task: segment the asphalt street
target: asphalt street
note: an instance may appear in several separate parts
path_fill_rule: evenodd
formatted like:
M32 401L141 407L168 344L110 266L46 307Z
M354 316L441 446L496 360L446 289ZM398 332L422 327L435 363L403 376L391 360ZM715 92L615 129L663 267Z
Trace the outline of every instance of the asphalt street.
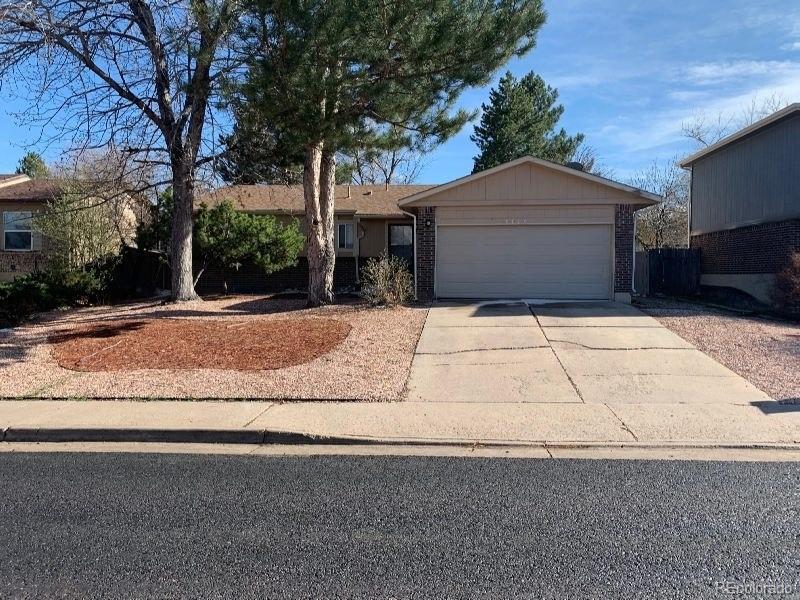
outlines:
M756 463L377 457L280 457L137 454L0 454L1 502L0 597L451 598L701 598L800 597L800 467L795 463Z

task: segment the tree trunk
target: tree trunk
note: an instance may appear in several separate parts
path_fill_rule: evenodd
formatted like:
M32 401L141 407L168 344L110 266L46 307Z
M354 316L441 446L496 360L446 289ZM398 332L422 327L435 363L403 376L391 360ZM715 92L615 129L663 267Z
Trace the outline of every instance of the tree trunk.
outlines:
M304 181L305 213L307 229L306 253L309 267L308 302L310 306L319 306L333 301L333 274L335 262L334 227L335 160L332 154L325 152L322 142L307 148L304 169Z
M171 252L171 296L173 301L179 302L199 299L194 287L192 247L194 190L194 183L191 176L186 170L173 167L173 188L174 210L172 221L170 246Z

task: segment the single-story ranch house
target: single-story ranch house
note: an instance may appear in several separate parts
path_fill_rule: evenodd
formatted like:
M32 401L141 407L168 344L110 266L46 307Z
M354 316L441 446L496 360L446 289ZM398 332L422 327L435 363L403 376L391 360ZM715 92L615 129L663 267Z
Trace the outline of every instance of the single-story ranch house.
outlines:
M46 208L48 204L65 192L65 180L41 178L32 179L25 175L0 174L0 282L12 280L16 277L42 269L45 265L48 249L52 247L51 241L35 230L33 217ZM142 211L142 201L122 200L118 207L121 211L117 225L121 240L127 243L132 243L138 220Z
M442 185L336 186L336 284L341 287L357 283L360 264L384 251L413 261L417 298L424 301L440 298L533 298L630 300L633 284L635 211L659 202L659 196L573 168L528 156ZM214 191L200 200L210 205L229 199L240 211L301 218L305 208L301 186L265 186L234 186ZM268 276L245 272L233 275L235 291L255 291L255 287L302 288L306 285L307 265L302 258L298 267ZM200 291L220 286L213 271L201 278Z
M0 247L0 281L8 281L19 275L37 270L43 262L43 243L42 236L33 230L31 215L42 209L58 190L53 181L43 180L32 180L25 175L0 175Z
M691 171L691 186L689 220L690 247L701 249L701 284L707 286L738 289L767 304L771 303L776 276L786 265L792 252L800 250L800 103L795 103L686 158L681 165Z

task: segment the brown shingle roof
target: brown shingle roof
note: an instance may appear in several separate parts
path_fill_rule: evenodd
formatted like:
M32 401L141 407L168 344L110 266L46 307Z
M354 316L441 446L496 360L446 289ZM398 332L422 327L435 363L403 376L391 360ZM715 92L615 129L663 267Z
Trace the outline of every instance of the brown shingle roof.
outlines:
M62 191L62 184L58 180L46 179L32 179L9 185L0 186L0 201L15 201L19 202L32 201L50 201Z
M229 199L237 209L247 212L260 213L269 213L300 214L304 212L304 198L302 185L235 185L215 190L198 198L198 205L204 203L209 206L213 206ZM390 185L387 190L385 185L336 185L335 207L336 213L355 213L361 216L376 216L397 217L404 216L397 204L398 200L433 187L433 185Z

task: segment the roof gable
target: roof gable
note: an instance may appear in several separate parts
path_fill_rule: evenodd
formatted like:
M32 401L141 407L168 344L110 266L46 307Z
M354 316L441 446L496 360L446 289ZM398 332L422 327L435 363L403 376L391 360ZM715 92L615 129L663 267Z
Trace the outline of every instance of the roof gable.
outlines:
M633 187L555 163L528 156L421 192L399 201L401 207L420 206L435 204L448 205L479 203L486 204L530 203L539 204L604 204L625 202L632 204L650 205L658 202L660 197Z

